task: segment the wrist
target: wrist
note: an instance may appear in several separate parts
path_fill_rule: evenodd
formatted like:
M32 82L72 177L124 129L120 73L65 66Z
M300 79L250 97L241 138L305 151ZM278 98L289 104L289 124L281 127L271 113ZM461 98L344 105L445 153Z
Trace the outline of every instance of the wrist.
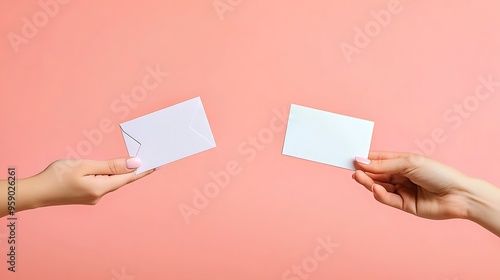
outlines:
M496 234L500 236L500 189L499 189L487 182L476 178L469 178L467 181L467 190L466 194L467 208L467 215L466 219L470 220L486 228Z
M17 195L18 207L18 211L21 211L33 209L41 207L38 203L36 197L37 199L37 193L34 189L36 185L35 181L35 177L30 177L23 179L19 180L19 186Z
M47 190L47 185L51 183L47 177L42 172L34 176L20 180L20 187L21 187L19 195L22 202L22 210L26 210L39 208L43 207L50 206L48 195L46 194Z
M479 179L473 178L469 178L467 181L466 195L467 209L467 219L474 221L480 219L483 215L484 212L494 211L494 206L488 200L488 195L490 187L488 183Z

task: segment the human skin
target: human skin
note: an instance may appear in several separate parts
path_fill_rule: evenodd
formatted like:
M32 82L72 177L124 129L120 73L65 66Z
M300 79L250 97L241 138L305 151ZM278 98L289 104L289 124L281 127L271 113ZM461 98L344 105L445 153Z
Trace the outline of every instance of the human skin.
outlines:
M140 166L140 160L136 158L120 158L105 161L89 160L59 160L52 163L43 171L31 177L22 179L16 178L14 200L9 200L8 191L9 184L8 180L4 180L0 181L0 218L9 214L8 205L9 201L15 201L15 212L43 207L59 205L78 204L93 205L99 202L102 197L108 193L112 192L129 183L133 182L146 176L155 171L153 170L139 174L135 174L135 170Z
M373 193L375 199L381 203L423 218L439 220L457 218L471 220L500 237L500 189L485 181L476 178L470 177L451 167L423 156L407 153L374 151L369 154L368 159L357 157L355 161L356 170L352 177L357 182Z
M382 152L371 152L368 159L357 157L355 163L357 169L353 176L355 180L373 193L375 199L382 203L420 217L437 220L458 218L471 220L500 237L500 189L485 181L468 176L449 166L422 156L408 153ZM15 212L56 205L77 204L94 205L105 195L127 184L151 174L154 170L138 174L132 172L141 165L139 160L122 158L106 161L82 160L59 160L49 165L45 170L34 176L16 181ZM0 206L0 218L8 214L8 180L0 181Z

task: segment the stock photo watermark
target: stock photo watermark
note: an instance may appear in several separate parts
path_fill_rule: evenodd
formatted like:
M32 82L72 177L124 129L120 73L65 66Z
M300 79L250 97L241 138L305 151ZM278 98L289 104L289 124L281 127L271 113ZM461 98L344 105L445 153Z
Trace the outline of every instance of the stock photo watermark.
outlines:
M39 9L30 17L22 17L21 19L22 25L19 33L14 32L10 32L6 35L12 48L17 55L20 50L20 46L24 44L28 44L30 40L34 38L38 34L39 30L43 28L48 24L50 20L58 15L62 7L70 2L72 0L39 0L38 3Z
M185 222L189 224L193 215L199 215L203 209L207 208L212 200L219 196L222 190L226 188L230 185L232 178L237 176L243 172L244 166L240 160L232 159L228 161L223 169L218 171L210 171L208 175L212 179L201 188L193 188L193 197L191 203L180 203L178 207ZM275 138L275 135L285 130L289 108L284 108L280 111L274 108L273 116L270 120L268 126L260 129L258 133L249 137L237 145L237 152L239 156L243 156L246 163L249 164L257 158L259 152L264 150Z
M316 238L317 244L313 252L310 256L304 258L297 264L293 264L290 268L283 272L281 279L284 280L301 280L308 279L318 269L320 264L330 258L336 248L340 247L340 244L332 242L330 234L325 238L320 237Z
M213 2L213 6L220 20L220 21L224 21L225 18L225 14L229 12L233 12L238 6L240 6L243 1L244 0L214 0Z
M110 110L114 115L118 115L119 122L126 120L132 109L137 108L138 104L146 99L170 74L161 70L159 64L154 67L149 66L145 69L147 73L142 79L141 84L133 87L129 93L125 93L111 102L110 106ZM77 165L79 160L91 154L94 148L98 146L103 142L105 135L113 132L116 126L111 117L104 117L98 122L98 126L89 130L85 129L82 130L83 138L73 146L68 145L65 147L66 153L65 159L72 159L77 161L67 161L63 164L56 165L56 171L58 179L61 180L63 175Z
M370 14L372 19L364 24L362 27L356 26L354 28L354 36L351 43L343 41L339 45L343 55L347 62L351 64L353 55L358 55L372 43L373 39L380 35L390 24L395 16L399 14L403 11L403 4L398 0L390 0L387 4L386 8L378 11L371 11Z
M110 279L113 280L135 280L136 278L135 276L128 274L127 273L124 267L122 267L119 273L116 269L113 269L111 272L111 274L114 276Z
M430 132L429 136L422 139L415 139L415 145L417 146L417 150L411 151L414 153L427 156L431 156L436 151L437 147L447 141L449 131L456 130L461 127L464 121L468 119L480 108L481 104L485 102L495 94L500 86L500 81L495 81L493 75L489 74L486 78L482 76L478 77L478 83L475 88L474 92L465 97L461 102L455 103L448 109L443 112L442 118L445 125L444 126L436 127Z
M17 252L17 248L18 244L16 243L17 237L18 219L16 215L16 203L17 171L16 167L9 167L7 170L7 174L8 176L7 181L8 185L7 190L7 209L8 207L7 225L6 225L8 232L6 239L7 245L7 255L8 270L11 272L16 272Z

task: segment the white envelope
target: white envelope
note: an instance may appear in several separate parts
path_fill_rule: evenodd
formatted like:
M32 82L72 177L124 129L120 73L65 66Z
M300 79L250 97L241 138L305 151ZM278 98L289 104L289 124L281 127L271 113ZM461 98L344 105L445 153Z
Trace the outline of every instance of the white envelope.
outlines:
M215 141L210 128L200 97L197 97L120 124L124 140L130 157L138 157L142 161L142 165L136 170L137 174L150 170L163 165L189 156L212 148L216 147Z
M285 138L282 154L291 156L353 170L355 169L353 162L356 156L368 158L374 123L369 121L310 108L293 104L292 103Z

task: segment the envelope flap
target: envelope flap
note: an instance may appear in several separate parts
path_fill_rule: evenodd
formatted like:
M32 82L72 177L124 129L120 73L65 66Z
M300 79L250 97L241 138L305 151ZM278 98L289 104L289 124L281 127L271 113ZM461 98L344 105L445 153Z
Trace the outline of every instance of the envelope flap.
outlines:
M129 156L133 157L137 156L141 146L141 143L133 137L126 131L125 131L123 126L121 124L120 127L122 131L122 135L124 139L127 149L129 153Z
M200 99L199 100L198 105L195 111L192 119L190 123L190 128L197 133L209 143L214 146L216 145L215 142L207 117Z

